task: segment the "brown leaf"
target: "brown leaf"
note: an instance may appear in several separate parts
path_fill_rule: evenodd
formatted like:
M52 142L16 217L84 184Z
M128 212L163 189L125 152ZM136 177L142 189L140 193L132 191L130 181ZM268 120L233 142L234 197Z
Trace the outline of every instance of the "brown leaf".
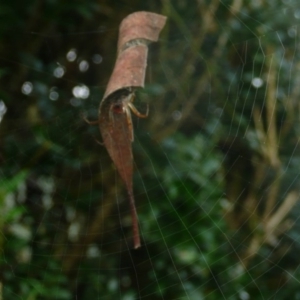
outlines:
M136 12L124 19L120 26L120 33L118 45L118 57L115 66L99 109L99 125L105 146L119 173L126 186L130 201L130 205L132 218L134 241L134 248L140 248L140 240L137 215L134 202L132 181L133 169L133 159L131 145L133 138L133 132L130 109L140 117L147 117L137 112L132 103L135 89L144 86L148 49L147 45L152 41L157 41L159 33L164 26L167 18L157 14L145 12Z

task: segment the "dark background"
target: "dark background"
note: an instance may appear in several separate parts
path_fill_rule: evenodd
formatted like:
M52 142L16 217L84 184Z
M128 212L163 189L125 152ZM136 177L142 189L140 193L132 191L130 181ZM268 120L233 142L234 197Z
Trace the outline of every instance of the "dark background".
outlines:
M217 0L105 1L8 1L0 3L0 165L0 288L3 299L233 299L300 299L299 240L299 122L299 53L299 29L300 7L297 1L221 1ZM98 107L115 62L119 23L129 14L140 9L167 15L168 20L158 43L150 45L145 89L138 91L135 104L142 113L149 102L150 112L148 119L138 119L134 116L135 138L133 149L135 163L134 188L143 246L133 251L130 215L126 191L105 149L96 142L101 139L98 127L88 126L81 117L86 113L90 119L96 119ZM77 95L73 88L89 92L89 97ZM72 53L77 55L72 62L69 57Z

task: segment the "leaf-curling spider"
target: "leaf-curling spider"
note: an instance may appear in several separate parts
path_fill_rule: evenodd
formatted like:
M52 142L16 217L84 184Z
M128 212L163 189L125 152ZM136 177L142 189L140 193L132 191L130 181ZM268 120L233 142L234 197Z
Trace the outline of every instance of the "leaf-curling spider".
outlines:
M130 136L131 143L132 142L134 141L134 135L131 114L130 109L137 117L142 118L147 118L148 116L149 109L149 105L147 105L147 110L145 114L140 113L136 108L133 103L135 96L134 92L130 91L130 93L126 95L122 95L115 101L110 105L109 112L109 119L112 126L113 128L114 122L114 114L126 114L126 118Z

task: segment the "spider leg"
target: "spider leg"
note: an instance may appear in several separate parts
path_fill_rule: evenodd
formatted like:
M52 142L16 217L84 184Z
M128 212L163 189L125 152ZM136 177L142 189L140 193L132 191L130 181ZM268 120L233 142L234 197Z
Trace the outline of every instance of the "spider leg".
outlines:
M87 119L86 115L84 114L82 114L82 117L85 122L90 125L96 125L100 124L100 120L91 121ZM105 144L103 142L99 142L96 138L95 140L96 142L102 146Z
M113 132L114 122L114 118L113 105L111 105L109 111L109 122L110 132Z
M129 102L128 105L129 107L136 116L140 118L147 118L148 116L149 110L149 106L147 103L147 110L145 114L141 114L135 107L132 102Z
M130 139L132 143L134 140L134 136L133 127L131 115L130 109L127 106L125 109L127 121L127 123L129 131Z
M82 117L85 122L90 125L98 125L100 122L100 120L91 121L87 119L86 115L84 114L83 113Z

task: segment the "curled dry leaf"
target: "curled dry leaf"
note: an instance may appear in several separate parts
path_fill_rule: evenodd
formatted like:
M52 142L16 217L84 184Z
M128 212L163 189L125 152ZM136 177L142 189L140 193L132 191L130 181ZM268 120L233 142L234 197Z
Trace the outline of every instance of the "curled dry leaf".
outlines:
M132 220L134 244L134 248L140 248L140 240L137 215L134 201L132 181L133 169L133 160L131 144L133 140L133 128L131 118L130 110L139 117L145 118L147 114L142 114L137 111L133 105L134 93L136 88L144 87L145 75L147 63L148 43L157 41L160 32L164 26L166 21L166 17L157 14L146 12L136 12L126 17L122 22L120 26L118 46L118 55L115 66L99 108L99 125L104 144L120 175L126 186L129 195Z

